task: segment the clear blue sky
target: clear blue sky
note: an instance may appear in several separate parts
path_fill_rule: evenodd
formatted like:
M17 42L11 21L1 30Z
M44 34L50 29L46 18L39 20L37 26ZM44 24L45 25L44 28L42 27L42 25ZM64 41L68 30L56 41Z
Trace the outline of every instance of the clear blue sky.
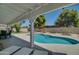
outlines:
M57 9L57 10L49 12L50 13L44 14L46 21L46 23L45 24L49 26L51 25L55 25L54 24L57 19L57 18L62 11L62 9ZM73 9L78 11L79 13L79 4L75 4L77 5L74 5L70 6L64 8L66 9ZM24 21L26 22L20 21L22 22L22 26L28 26L29 25L29 21L27 20Z

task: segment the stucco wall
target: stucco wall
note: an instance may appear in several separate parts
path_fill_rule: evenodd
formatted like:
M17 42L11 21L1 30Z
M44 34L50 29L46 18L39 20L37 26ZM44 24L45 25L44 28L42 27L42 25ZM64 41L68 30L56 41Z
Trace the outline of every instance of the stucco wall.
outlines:
M64 32L69 33L79 33L79 28L76 28L72 27L74 28L68 27L69 28L62 27L60 28L46 28L44 29L48 32L54 33L58 32L56 33L64 33L62 32L66 33Z
M25 33L29 31L28 30L27 28L21 28L20 31L21 32ZM16 30L17 29L13 28L13 32L16 32Z

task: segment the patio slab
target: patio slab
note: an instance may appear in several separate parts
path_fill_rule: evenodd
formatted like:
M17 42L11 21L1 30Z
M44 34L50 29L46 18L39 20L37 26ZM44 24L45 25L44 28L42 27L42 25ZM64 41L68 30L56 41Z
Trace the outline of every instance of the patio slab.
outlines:
M79 44L75 45L70 45L58 44L47 44L39 43L35 42L36 45L51 51L53 52L57 52L71 55L79 55L79 50L78 52L79 48ZM18 35L17 36L17 37L22 38L24 38L22 39L27 41L29 40L25 38L27 38L26 34L20 34ZM56 36L60 36L73 38L75 39L75 37L68 36L62 35L56 33ZM55 37L55 34L50 34L50 32L49 35L54 35ZM48 34L48 33L42 33L44 34ZM79 40L78 38L77 40Z

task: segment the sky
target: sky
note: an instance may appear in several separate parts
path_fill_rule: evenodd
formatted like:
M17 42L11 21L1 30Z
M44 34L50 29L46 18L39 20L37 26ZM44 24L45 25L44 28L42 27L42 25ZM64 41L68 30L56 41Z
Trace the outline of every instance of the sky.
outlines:
M63 10L64 9L57 9L57 10L49 12L50 13L43 14L45 17L46 22L45 25L48 26L54 25L57 19L57 18ZM64 8L66 9L68 9L72 10L73 9L78 11L79 13L79 4L77 4L70 6ZM29 20L23 19L25 20L21 21L23 27L24 26L28 26L29 24Z

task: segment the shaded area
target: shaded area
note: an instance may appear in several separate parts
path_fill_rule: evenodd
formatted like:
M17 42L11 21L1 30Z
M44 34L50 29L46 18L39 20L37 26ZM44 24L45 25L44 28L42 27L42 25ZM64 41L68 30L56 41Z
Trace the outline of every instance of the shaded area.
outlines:
M30 48L30 43L20 38L13 36L10 38L4 39L0 39L0 43L2 43L4 48L4 49L11 46L15 46L26 47ZM43 50L48 52L49 55L66 55L66 53L57 52L53 52L43 48L36 45L35 44L34 49L35 49L43 51ZM27 38L26 37L26 39L27 39Z

